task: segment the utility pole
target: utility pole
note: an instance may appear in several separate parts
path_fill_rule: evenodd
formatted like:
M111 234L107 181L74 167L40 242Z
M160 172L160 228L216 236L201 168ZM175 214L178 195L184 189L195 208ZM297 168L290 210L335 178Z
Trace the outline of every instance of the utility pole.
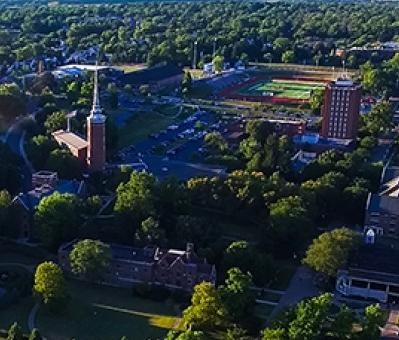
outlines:
M213 57L215 57L216 53L216 46L217 38L214 38L213 43Z
M193 56L193 63L192 68L195 69L197 68L197 49L198 41L196 40L195 42L194 40Z

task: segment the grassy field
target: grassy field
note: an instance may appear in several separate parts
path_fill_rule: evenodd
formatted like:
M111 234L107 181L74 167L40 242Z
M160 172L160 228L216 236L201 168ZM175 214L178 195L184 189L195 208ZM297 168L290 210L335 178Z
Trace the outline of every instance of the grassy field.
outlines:
M261 96L265 94L271 94L275 97L289 98L296 99L309 99L312 90L319 89L323 88L323 83L300 81L289 81L273 79L272 81L261 81L249 86L240 89L238 93L244 95L250 95Z
M133 144L145 138L150 134L164 129L174 121L173 117L169 116L163 115L159 113L151 111L152 112L137 112L134 116L130 118L126 125L120 130L119 135L119 147L123 147L128 145Z
M130 289L112 288L74 281L68 281L68 288L71 298L67 310L64 314L57 316L52 315L44 308L40 309L37 318L37 326L46 337L50 339L66 340L75 337L80 340L118 340L124 335L131 339L153 339L162 338L170 328L179 328L180 322L176 308L172 302L155 302L132 296Z
M180 121L187 117L192 111L192 109L184 107L181 112L179 107L174 105L161 105L152 111L140 111L136 112L129 118L124 126L119 129L119 148L125 147L125 146L136 143L148 137L149 134L156 133L172 124Z

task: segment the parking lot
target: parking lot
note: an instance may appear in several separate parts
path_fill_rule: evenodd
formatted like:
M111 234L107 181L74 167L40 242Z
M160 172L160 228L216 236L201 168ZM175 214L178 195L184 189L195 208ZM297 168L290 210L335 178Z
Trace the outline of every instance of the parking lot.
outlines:
M174 176L180 179L186 179L197 176L209 176L222 175L226 172L223 167L207 165L201 159L201 154L203 150L203 139L206 133L212 131L217 131L223 134L228 131L226 127L228 123L217 119L213 113L201 110L198 110L183 121L179 123L169 125L167 128L156 133L151 134L145 139L133 145L128 146L119 151L119 155L122 164L131 164L135 169L148 171L161 178L169 176ZM195 153L195 161L192 159Z

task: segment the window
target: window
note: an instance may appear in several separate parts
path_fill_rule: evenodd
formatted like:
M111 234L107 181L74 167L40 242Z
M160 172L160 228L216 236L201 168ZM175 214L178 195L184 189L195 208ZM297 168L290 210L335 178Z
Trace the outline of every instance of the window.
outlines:
M370 284L370 289L379 290L381 291L385 291L386 290L386 286L387 285L378 283L372 282Z
M394 293L398 293L399 295L399 286L393 285L389 285L389 291Z
M367 281L363 281L354 279L352 279L352 284L350 284L354 287L359 288L367 288L368 284L368 282Z

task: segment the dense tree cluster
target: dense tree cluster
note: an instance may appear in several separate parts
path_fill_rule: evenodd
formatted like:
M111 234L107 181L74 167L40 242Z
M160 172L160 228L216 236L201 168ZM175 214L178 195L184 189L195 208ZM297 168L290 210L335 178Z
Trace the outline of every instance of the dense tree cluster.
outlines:
M341 306L338 312L334 311L332 297L330 293L326 293L306 301L302 301L293 309L285 311L273 322L271 326L263 331L262 340L302 340L329 339L333 340L344 339L358 340L365 339L376 340L380 338L380 328L384 321L384 317L381 308L377 305L371 305L365 308L363 317L358 319L353 311L344 305ZM353 327L356 323L359 327Z
M303 260L303 262L318 272L330 277L335 277L337 270L343 267L347 263L350 254L354 249L358 243L359 239L358 235L350 229L344 228L337 229L321 234L318 238L313 240L313 242L309 247Z
M37 6L6 9L0 15L0 62L29 59L43 54L60 56L61 41L66 42L71 50L82 49L98 44L105 53L111 53L113 61L140 62L148 62L152 64L162 60L168 60L190 66L194 42L198 42L198 54L204 57L196 59L201 63L212 61L215 54L218 58L266 61L303 62L322 64L340 64L340 58L334 57L333 51L338 47L342 48L392 40L398 37L398 9L395 4L379 3L365 5L353 3L239 3L195 3L178 2L174 3L144 3L91 6ZM348 61L352 64L359 62L358 57L348 57ZM13 29L21 29L17 35ZM341 23L344 16L346 24Z

